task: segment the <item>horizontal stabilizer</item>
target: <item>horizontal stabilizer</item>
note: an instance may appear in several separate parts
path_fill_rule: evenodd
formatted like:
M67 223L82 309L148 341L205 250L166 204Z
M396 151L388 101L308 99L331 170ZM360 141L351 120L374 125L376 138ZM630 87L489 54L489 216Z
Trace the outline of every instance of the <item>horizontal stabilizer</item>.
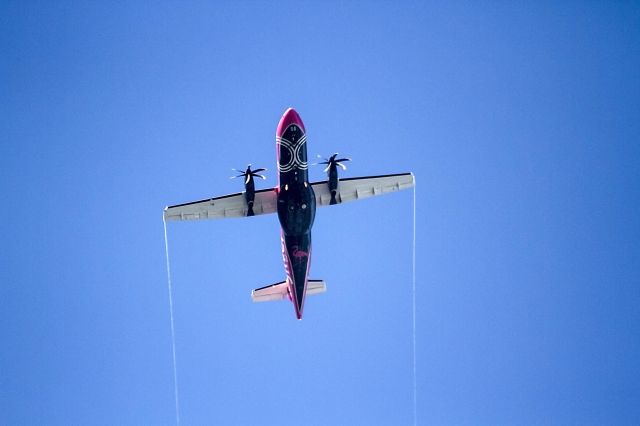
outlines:
M287 281L283 281L278 283L256 289L252 291L251 297L254 302L262 302L278 300L282 300L288 298L289 292L288 288Z
M307 285L307 295L311 295L318 294L326 292L326 285L324 281L322 280L308 280Z
M287 281L285 281L259 288L252 291L251 297L254 302L262 302L289 299L289 291ZM308 280L306 294L311 295L323 293L326 291L326 283L322 280Z

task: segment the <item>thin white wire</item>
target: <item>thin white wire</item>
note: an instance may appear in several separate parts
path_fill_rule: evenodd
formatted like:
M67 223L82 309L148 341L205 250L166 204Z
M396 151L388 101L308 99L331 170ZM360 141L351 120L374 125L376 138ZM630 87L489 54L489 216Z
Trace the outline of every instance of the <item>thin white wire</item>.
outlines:
M413 410L414 426L417 426L417 369L416 346L416 197L415 178L414 176L413 199L413 244L412 259L412 314L413 336L413 394Z
M168 285L171 331L172 351L173 367L174 389L176 420L176 425L179 426L180 423L179 410L178 385L177 376L176 350L174 322L173 303L172 288L169 257L167 230L166 222L163 215L166 261Z
M412 252L412 330L413 334L412 349L413 373L413 412L414 426L417 426L417 373L416 350L416 197L415 178L414 176L413 199L413 229ZM177 371L175 335L172 288L169 257L168 243L166 223L163 215L166 260L170 315L173 365L175 406L177 426L180 425Z

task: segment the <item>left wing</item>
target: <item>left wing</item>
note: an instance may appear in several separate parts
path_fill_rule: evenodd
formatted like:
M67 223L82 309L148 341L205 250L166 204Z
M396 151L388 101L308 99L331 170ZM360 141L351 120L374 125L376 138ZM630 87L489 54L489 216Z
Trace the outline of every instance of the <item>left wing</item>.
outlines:
M415 184L415 179L412 173L397 174L363 177L339 179L336 195L337 204L349 201L358 200L395 191L412 188ZM315 193L316 203L319 206L325 206L330 204L331 196L327 181L311 183Z
M219 197L171 206L164 208L164 219L168 221L171 220L189 220L216 219L234 217L246 217L248 208L243 192ZM267 214L276 212L277 206L277 195L275 189L256 190L253 210L255 215Z

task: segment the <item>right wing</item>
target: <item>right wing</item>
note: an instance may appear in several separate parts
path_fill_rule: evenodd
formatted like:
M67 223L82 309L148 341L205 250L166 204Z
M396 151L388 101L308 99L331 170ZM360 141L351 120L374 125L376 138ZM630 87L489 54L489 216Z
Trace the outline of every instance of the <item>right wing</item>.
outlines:
M412 173L397 174L363 177L339 179L336 198L338 204L344 202L362 199L395 191L411 188L415 185L415 180ZM327 181L311 183L315 193L316 203L319 206L325 206L330 204L331 194L329 190Z
M166 221L173 220L183 220L216 219L234 217L246 217L248 208L243 192L234 194L166 207L164 210L164 218ZM255 215L267 214L276 212L277 208L277 195L275 189L266 189L256 191L253 209Z

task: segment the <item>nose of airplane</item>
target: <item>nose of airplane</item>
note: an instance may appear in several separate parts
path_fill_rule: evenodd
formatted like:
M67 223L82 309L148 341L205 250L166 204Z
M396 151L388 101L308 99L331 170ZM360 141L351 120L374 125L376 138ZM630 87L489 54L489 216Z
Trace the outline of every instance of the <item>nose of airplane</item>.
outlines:
M276 133L276 137L281 137L285 131L291 124L295 124L299 126L302 130L306 132L304 125L298 113L292 108L288 108L284 113L279 122Z

